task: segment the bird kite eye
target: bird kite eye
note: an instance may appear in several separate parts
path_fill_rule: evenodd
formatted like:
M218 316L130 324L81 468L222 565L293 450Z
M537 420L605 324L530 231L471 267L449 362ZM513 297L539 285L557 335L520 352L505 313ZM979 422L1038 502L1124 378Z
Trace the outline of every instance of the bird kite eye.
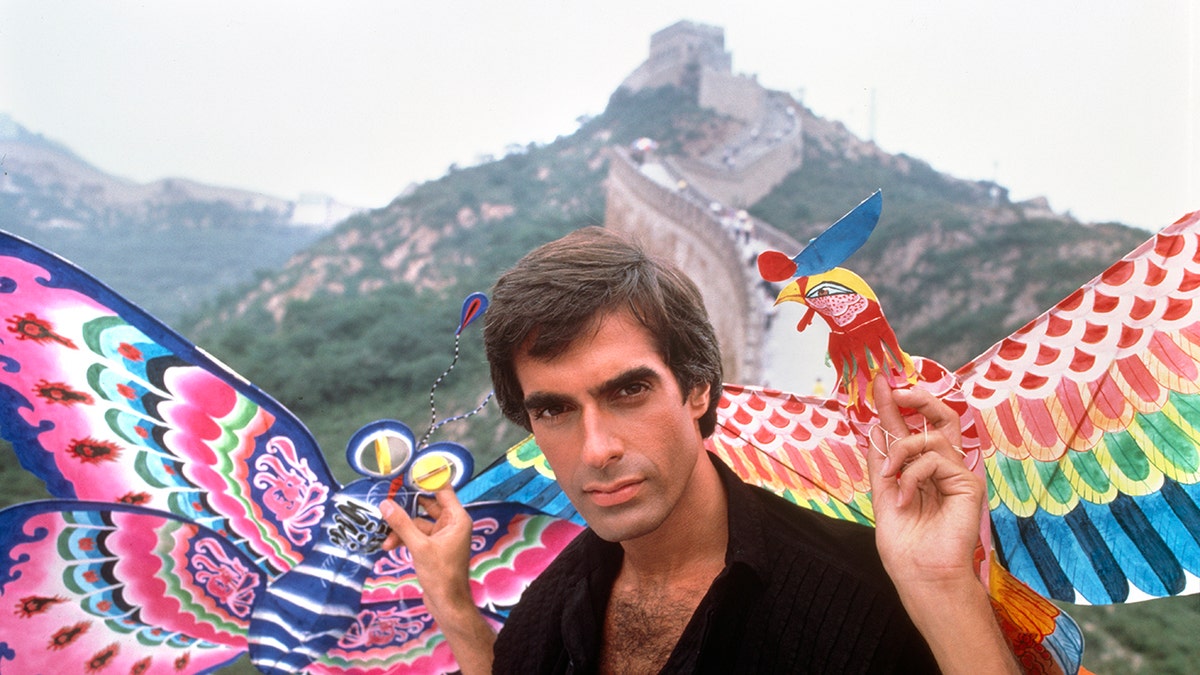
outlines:
M806 296L810 298L823 297L838 294L850 294L854 292L849 288L841 284L830 281L823 281L813 288L809 290Z

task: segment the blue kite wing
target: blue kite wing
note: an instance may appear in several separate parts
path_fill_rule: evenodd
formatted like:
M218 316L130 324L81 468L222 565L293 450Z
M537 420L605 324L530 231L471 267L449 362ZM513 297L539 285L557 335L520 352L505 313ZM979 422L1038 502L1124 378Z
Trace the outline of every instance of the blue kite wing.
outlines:
M774 250L763 251L758 257L757 264L760 275L767 281L781 282L790 278L811 276L828 272L843 263L867 241L879 220L882 210L882 191L878 190L815 237L800 252L793 256Z
M555 480L553 472L532 436L528 436L509 449L459 491L458 496L464 503L480 501L510 501L525 505L550 515L584 525L583 520Z

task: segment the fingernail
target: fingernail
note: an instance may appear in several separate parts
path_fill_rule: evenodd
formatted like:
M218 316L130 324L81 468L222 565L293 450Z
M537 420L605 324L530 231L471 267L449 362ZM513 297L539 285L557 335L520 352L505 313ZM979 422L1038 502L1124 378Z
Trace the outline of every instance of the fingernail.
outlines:
M380 514L385 518L392 515L393 511L395 507L394 503L389 500L381 503L379 507Z

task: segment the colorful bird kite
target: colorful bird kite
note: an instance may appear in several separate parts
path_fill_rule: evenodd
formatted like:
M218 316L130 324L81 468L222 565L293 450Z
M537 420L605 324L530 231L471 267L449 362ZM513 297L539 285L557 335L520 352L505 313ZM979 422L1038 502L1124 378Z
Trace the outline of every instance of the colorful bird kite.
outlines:
M312 436L289 411L177 334L67 262L11 235L0 234L0 429L25 467L42 479L55 499L22 504L0 511L0 672L208 673L246 654L266 673L441 673L457 669L452 655L425 608L405 548L385 553L378 548L387 531L376 507L388 498L415 509L415 496L447 484L462 487L472 475L472 455L455 443L418 443L406 425L384 420L364 426L349 442L348 461L364 478L343 486L334 479ZM528 583L580 529L579 525L514 502L467 504L474 521L472 588L484 614L498 626ZM457 335L486 308L486 298L475 294L465 304Z
M816 313L830 325L829 357L839 378L834 399L804 397L762 388L727 386L711 446L746 479L769 487L800 504L836 517L873 523L864 455L875 413L868 383L881 371L898 387L923 387L944 400L962 416L965 462L986 474L990 509L982 528L980 569L1003 627L1025 667L1075 673L1082 654L1082 638L1074 622L1045 598L1075 603L1110 604L1200 591L1200 295L1200 211L1181 218L1057 305L955 372L902 350L871 289L860 277L842 268L808 270L783 287L776 302L797 301L809 306L801 331ZM781 280L783 253L773 253L759 266L764 277Z

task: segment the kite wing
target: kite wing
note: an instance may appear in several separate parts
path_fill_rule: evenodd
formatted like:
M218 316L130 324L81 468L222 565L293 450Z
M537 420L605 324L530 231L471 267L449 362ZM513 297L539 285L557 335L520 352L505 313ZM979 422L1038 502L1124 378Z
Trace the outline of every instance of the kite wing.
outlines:
M454 657L424 604L407 549L401 547L378 559L362 591L362 605L350 627L337 643L305 669L306 674L447 673L458 670ZM512 502L470 503L466 507L474 522L470 581L475 602L497 630L528 585L581 530L582 526Z
M877 191L814 238L800 252L793 256L772 250L764 251L757 259L759 272L767 281L778 282L793 277L800 277L822 273L840 265L865 243L874 229L882 212L882 191Z
M487 468L469 482L458 494L463 503L473 502L504 501L525 505L548 515L568 520L580 525L585 524L555 480L554 474L541 450L530 435L510 448Z
M20 504L0 511L0 672L8 672L4 662L11 659L18 672L132 673L209 671L236 659L245 649L251 606L268 579L253 561L217 532L175 516L135 506L56 500Z
M861 442L851 429L862 420L851 420L841 402L740 385L727 385L718 406L718 428L709 440L710 449L725 460L744 481L764 487L804 507L832 517L874 526L869 479ZM1032 672L1067 673L1076 671L1082 655L1082 635L1074 621L1053 604L1018 581L992 559L987 577L991 600L1001 627L1015 653Z
M142 505L186 518L224 534L274 577L301 559L323 514L327 497L336 484L308 430L280 404L221 365L185 339L68 262L11 235L0 233L0 366L0 428L24 467L42 479L55 497Z
M718 426L708 441L709 449L726 461L743 480L768 489L793 502L829 516L870 525L874 522L868 474L844 406L838 401L743 385L726 384L718 408Z
M1063 301L958 371L964 392L986 430L984 448L997 550L1010 571L1042 594L1067 602L1105 604L1200 591L1200 323L1200 211L1175 222Z
M451 444L418 445L405 425L387 419L366 426L347 451L352 466L370 478L339 487L308 431L285 408L142 310L69 263L18 238L0 232L0 431L12 444L23 466L45 481L55 500L0 510L0 598L58 609L51 629L0 611L0 636L61 633L73 643L71 657L94 659L71 671L88 672L119 661L123 672L151 672L142 657L170 665L172 672L206 672L246 652L273 672L429 672L454 670L453 658L424 606L404 549L386 555L372 552L384 534L376 506L385 497L413 506L412 496L447 476L470 476L470 453ZM498 626L527 584L580 529L579 525L515 504L469 505L476 522L473 586L482 609ZM17 657L22 671L41 672L48 641L18 649L0 640L0 660ZM463 328L484 311L487 297L475 294L465 302L455 345ZM220 592L229 593L227 617L208 607ZM140 644L158 639L166 647L126 650L131 633ZM305 652L287 662L295 667L273 668L279 652ZM335 625L334 632L318 636L304 631ZM305 649L290 649L294 637Z

